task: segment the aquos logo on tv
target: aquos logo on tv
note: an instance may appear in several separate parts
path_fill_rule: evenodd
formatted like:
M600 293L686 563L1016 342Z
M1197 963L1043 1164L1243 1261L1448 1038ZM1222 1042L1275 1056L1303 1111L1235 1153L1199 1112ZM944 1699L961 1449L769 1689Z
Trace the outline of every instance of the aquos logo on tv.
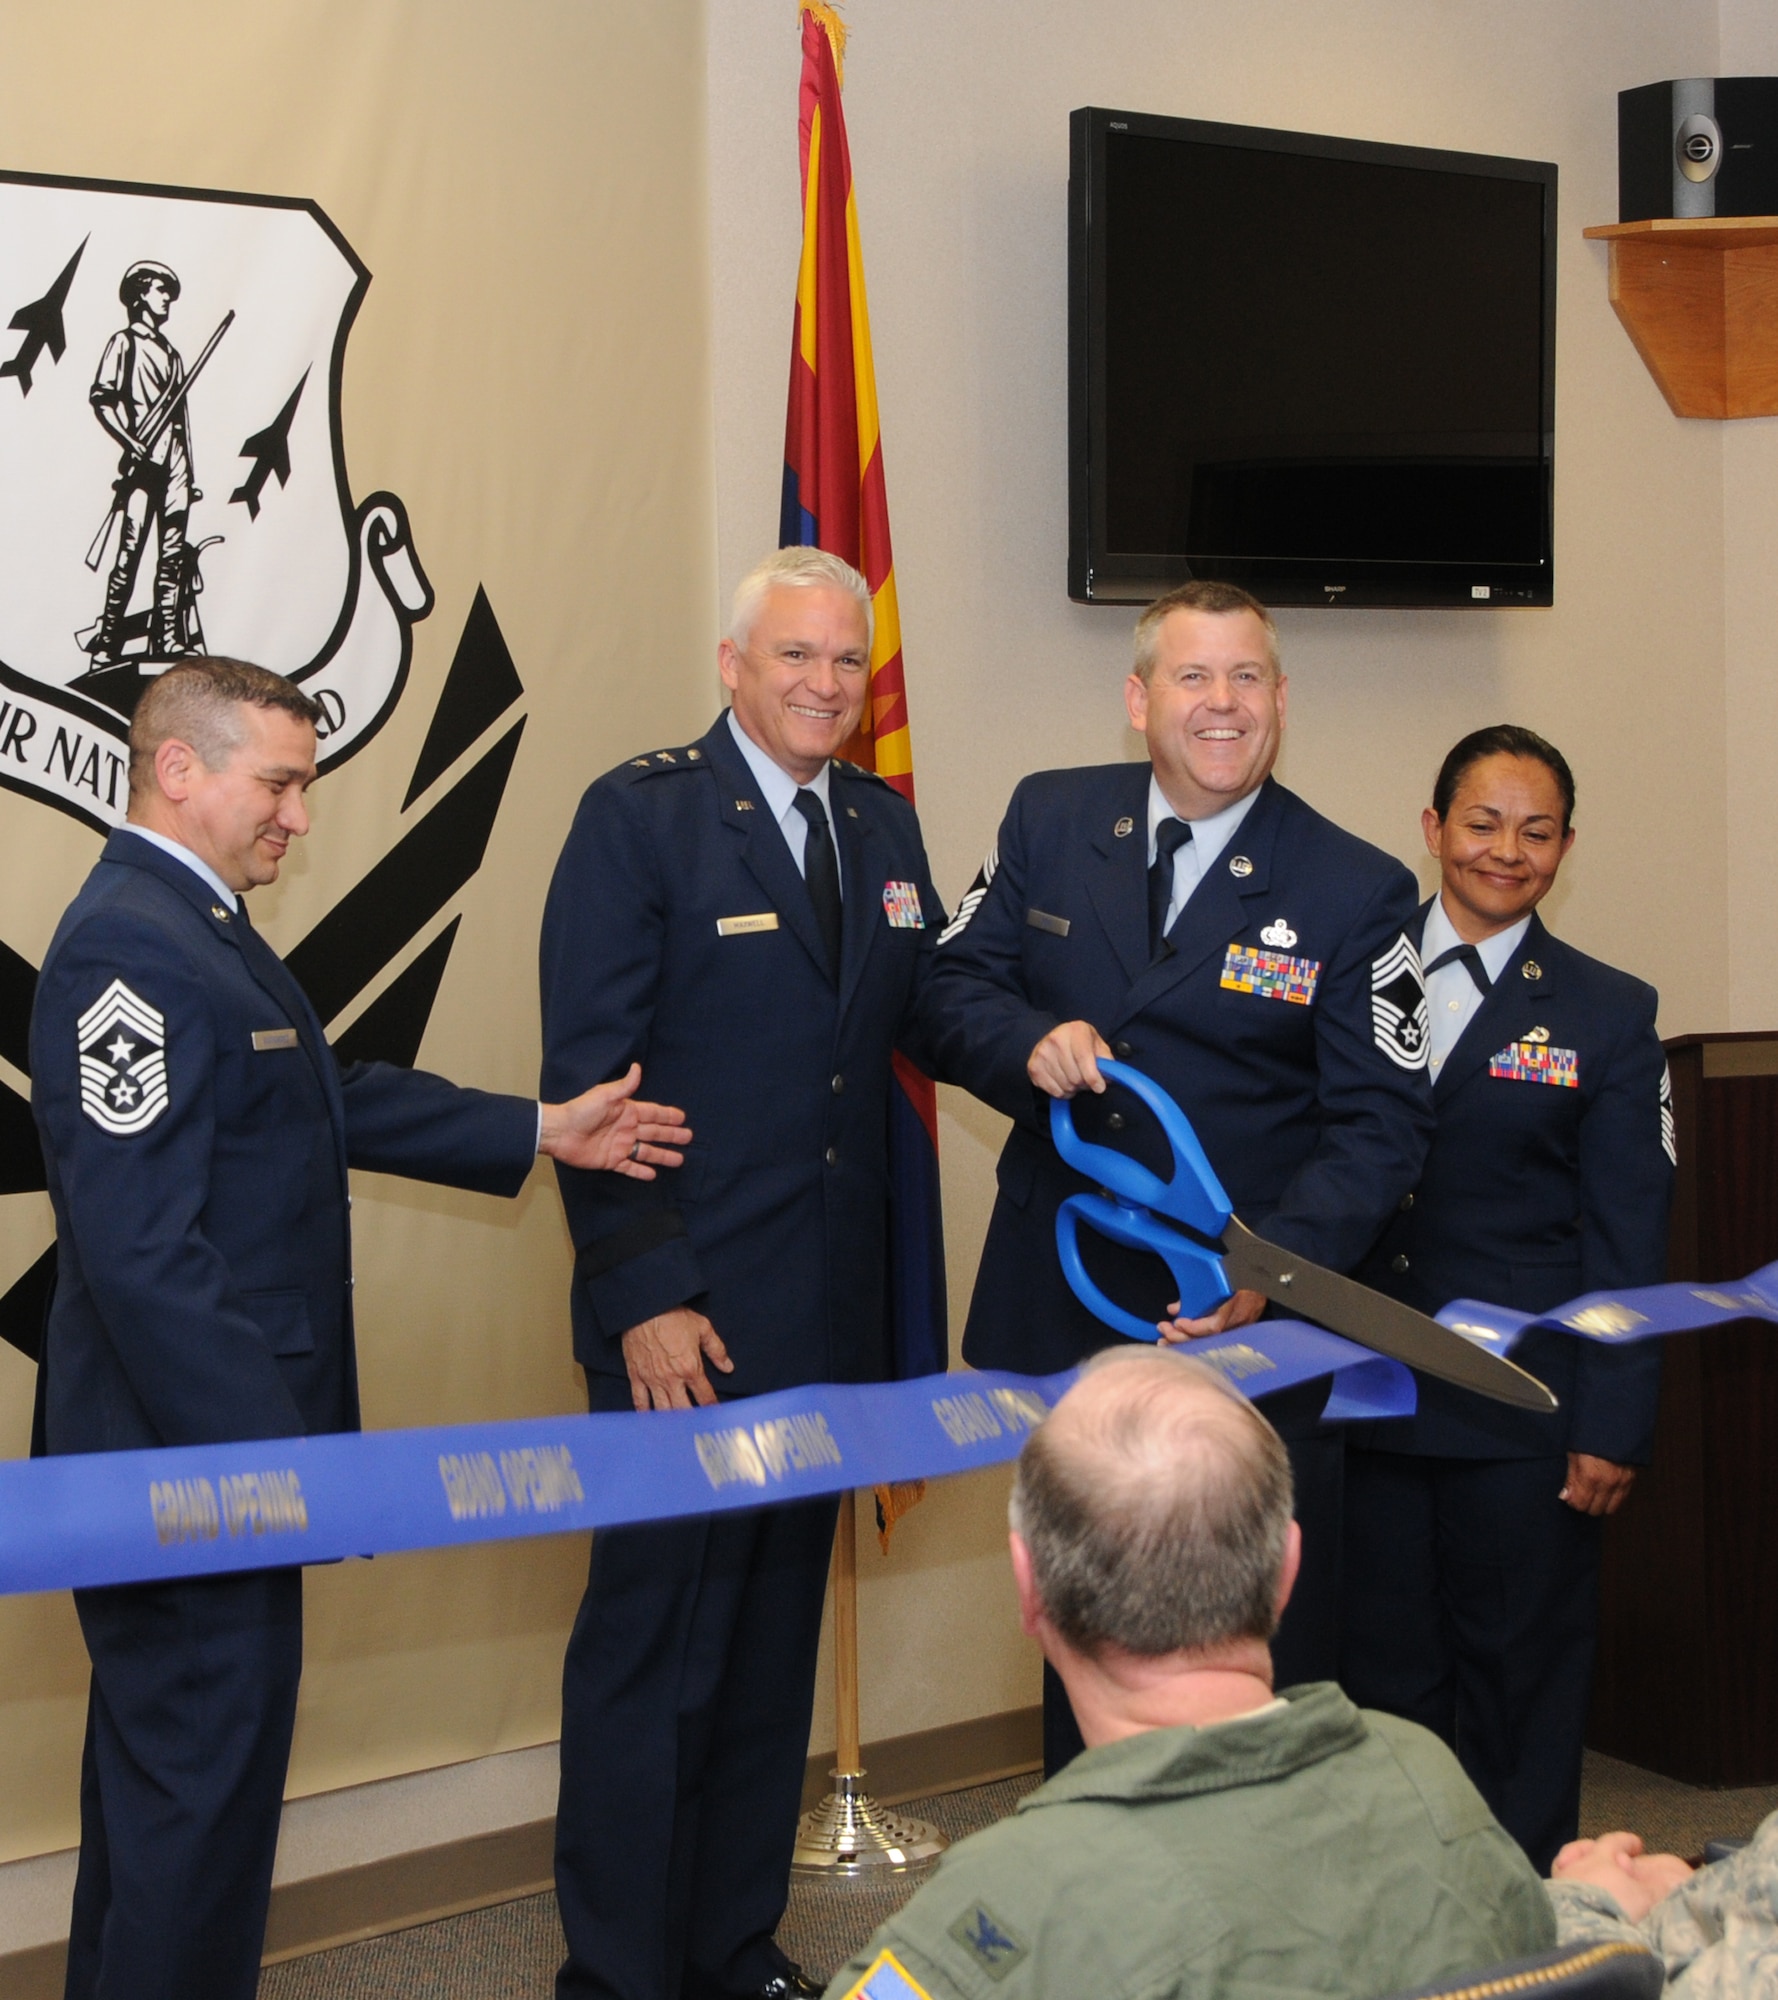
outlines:
M127 721L146 681L179 658L207 652L252 660L301 684L323 707L321 768L338 764L374 732L398 698L411 654L411 625L433 606L400 499L384 492L353 502L339 423L345 341L370 275L326 216L310 202L0 173L0 465L0 780L104 828L124 818Z

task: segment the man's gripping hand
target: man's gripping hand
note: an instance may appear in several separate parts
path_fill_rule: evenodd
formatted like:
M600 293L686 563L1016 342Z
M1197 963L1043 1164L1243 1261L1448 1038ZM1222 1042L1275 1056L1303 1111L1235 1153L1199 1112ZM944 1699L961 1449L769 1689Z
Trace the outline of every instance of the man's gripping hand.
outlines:
M1085 1089L1102 1094L1107 1086L1097 1066L1100 1058L1110 1058L1112 1050L1090 1023L1083 1021L1064 1022L1049 1032L1033 1049L1026 1065L1030 1081L1052 1098L1067 1099Z
M565 1104L543 1104L538 1151L574 1168L611 1171L642 1180L654 1180L656 1166L679 1167L683 1155L676 1149L693 1138L680 1109L635 1099L634 1094L641 1080L641 1065L633 1063L623 1078L593 1088Z
M705 1358L726 1373L734 1366L709 1319L688 1307L677 1308L639 1323L624 1333L622 1347L636 1411L643 1412L714 1404L717 1396L704 1371Z
M1214 1312L1204 1317L1191 1319L1179 1317L1179 1301L1173 1301L1168 1310L1173 1317L1157 1323L1162 1344L1175 1344L1220 1333L1252 1323L1260 1318L1267 1304L1265 1294L1241 1287Z

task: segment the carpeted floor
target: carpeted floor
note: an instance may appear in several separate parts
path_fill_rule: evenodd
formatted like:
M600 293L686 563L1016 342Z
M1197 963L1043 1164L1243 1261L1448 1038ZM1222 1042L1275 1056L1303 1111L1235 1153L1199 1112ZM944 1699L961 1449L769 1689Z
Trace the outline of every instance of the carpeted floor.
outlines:
M261 1977L259 2000L549 2000L563 1948L553 1897L546 1894L270 1967ZM1747 1836L1778 1804L1778 1787L1713 1792L1696 1789L1588 1751L1583 1793L1582 1830L1590 1835L1626 1825L1641 1833L1650 1847L1696 1856L1708 1838ZM879 1883L794 1881L779 1942L813 1976L826 1979L914 1889L924 1876L918 1872ZM1037 1782L1035 1774L912 1803L901 1810L938 1824L954 1841L999 1819Z

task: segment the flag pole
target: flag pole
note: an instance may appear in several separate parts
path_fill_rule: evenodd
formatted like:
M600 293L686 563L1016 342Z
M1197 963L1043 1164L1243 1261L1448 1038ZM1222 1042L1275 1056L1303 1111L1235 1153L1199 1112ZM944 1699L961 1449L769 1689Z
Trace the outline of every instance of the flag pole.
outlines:
M833 1789L819 1805L801 1817L792 1862L793 1873L825 1879L853 1879L907 1871L933 1861L950 1843L942 1832L925 1821L899 1815L876 1803L865 1790L860 1737L857 1626L856 1494L850 1491L841 1496L834 1552L832 1578L836 1744Z
M839 71L847 32L829 0L797 0L802 65L798 129L805 220L793 326L780 541L829 549L861 571L875 606L868 700L860 733L841 750L913 802L912 763L874 379ZM852 1491L841 1498L832 1574L836 1731L834 1791L799 1823L792 1871L831 1879L876 1875L929 1863L949 1844L938 1829L879 1807L865 1792L860 1740L857 1623L857 1501ZM901 1212L889 1245L895 1373L908 1378L946 1370L941 1219L937 1199L936 1110L932 1083L897 1058L891 1093L888 1151L891 1185ZM919 1495L913 1489L887 1488L880 1495L886 1532Z

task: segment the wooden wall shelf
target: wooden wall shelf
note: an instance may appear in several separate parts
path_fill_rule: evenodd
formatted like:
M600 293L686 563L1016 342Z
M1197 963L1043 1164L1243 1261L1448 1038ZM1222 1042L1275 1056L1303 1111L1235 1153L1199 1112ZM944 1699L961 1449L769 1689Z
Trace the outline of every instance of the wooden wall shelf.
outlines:
M1637 350L1673 411L1683 417L1721 419L1778 414L1778 217L1659 219L1587 228L1584 236L1610 244L1610 300Z

